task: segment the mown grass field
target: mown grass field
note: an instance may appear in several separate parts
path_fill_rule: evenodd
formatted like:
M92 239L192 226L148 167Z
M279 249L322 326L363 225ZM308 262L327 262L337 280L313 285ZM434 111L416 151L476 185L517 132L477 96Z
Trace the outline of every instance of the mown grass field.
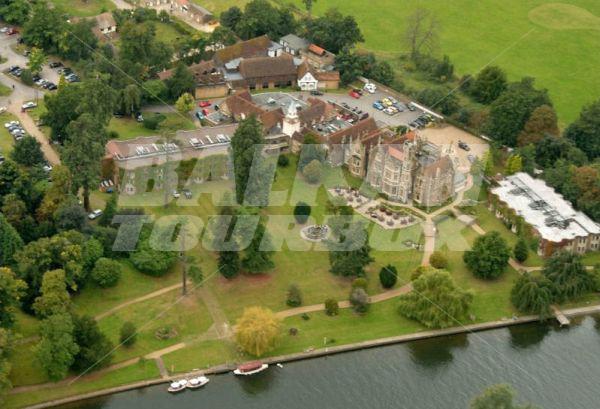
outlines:
M560 3L546 0L509 0L501 2L493 0L457 0L453 1L431 0L426 2L415 0L375 0L371 2L356 0L328 0L315 2L313 13L318 15L333 7L356 18L366 39L362 47L388 58L398 64L398 55L407 50L402 38L407 25L407 17L419 6L433 11L441 25L439 54L449 54L458 74L475 73L489 63L504 67L513 81L523 76L534 76L539 86L548 88L563 125L576 118L582 106L600 97L600 72L597 68L600 64L600 53L594 51L600 49L600 2L593 0L567 0ZM301 9L305 8L300 0L287 0Z
M10 113L4 112L6 113L0 114L0 154L7 158L11 150L14 143L14 139L8 131L4 126L4 123L16 120L16 117Z
M110 0L52 0L52 2L55 6L60 8L64 11L71 15L81 17L88 17L97 15L105 12L114 10L116 7L114 3Z

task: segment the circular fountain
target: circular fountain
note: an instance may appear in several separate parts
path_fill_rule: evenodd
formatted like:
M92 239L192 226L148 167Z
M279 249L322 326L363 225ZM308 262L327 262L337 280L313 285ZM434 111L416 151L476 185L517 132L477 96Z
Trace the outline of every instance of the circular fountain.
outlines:
M301 231L301 237L308 241L315 242L319 242L327 238L330 232L330 229L328 225L312 225L304 227Z

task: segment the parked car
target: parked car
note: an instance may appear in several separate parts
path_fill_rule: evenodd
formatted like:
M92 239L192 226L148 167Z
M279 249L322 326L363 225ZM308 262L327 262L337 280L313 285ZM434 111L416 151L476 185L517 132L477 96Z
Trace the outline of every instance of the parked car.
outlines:
M1 27L0 29L0 33L6 33L8 31L8 27Z
M204 108L203 110L202 108L202 113L204 116L208 116L209 114L209 113L208 109Z
M195 113L196 117L200 120L203 120L205 117L201 111L196 111Z
M174 198L178 198L180 197L180 193L176 190L175 189L172 193L172 194Z
M53 168L50 164L47 163L41 168L47 173L51 172Z
M460 148L466 151L470 151L470 147L464 142L459 140L458 143L459 148Z
M376 110L382 111L385 107L380 103L382 102L376 101L377 102L373 103L373 108L378 109Z
M312 90L310 93L311 95L316 96L323 96L324 94L324 93L318 90Z
M208 107L212 104L211 103L210 101L200 101L198 105L199 107L204 108Z
M62 63L57 61L53 61L48 64L50 68L57 68L62 67L63 64Z
M366 112L362 114L360 118L360 120L363 120L368 118L369 117L369 113L366 113Z
M407 105L407 106L410 112L411 111L416 111L416 108L412 102Z
M6 33L9 35L15 35L19 33L18 29L17 29L13 27L12 27L8 29Z
M361 95L355 91L353 91L355 90L351 91L350 90L349 95L352 97L356 99L360 99Z
M4 113L5 111L6 113L7 107L3 106L1 107L0 108L0 114Z
M372 94L373 94L376 92L377 88L375 84L373 83L368 83L364 85L364 90Z
M93 220L97 219L99 217L103 214L103 211L101 209L97 209L88 214L88 219Z
M28 101L22 105L22 109L24 110L31 109L37 107L37 103L36 103L32 101Z
M135 116L136 121L139 122L143 122L144 120L142 113L136 113Z
M186 199L191 199L192 197L192 192L188 189L183 189L182 192L183 192Z

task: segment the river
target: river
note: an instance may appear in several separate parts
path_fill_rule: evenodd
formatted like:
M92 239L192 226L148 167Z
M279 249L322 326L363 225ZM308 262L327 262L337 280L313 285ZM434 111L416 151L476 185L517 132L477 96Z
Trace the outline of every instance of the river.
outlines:
M315 408L338 409L358 408L467 409L471 399L488 386L499 383L510 383L518 394L518 401L528 401L546 409L600 408L600 315L572 320L571 328L561 329L549 324L529 324L491 331L433 339L353 352L286 364L281 368L273 366L267 371L254 377L241 379L229 374L210 377L211 381L204 389L171 395L165 391L166 384L122 393L107 397L62 406L63 409L231 409L235 408L254 409L311 409Z

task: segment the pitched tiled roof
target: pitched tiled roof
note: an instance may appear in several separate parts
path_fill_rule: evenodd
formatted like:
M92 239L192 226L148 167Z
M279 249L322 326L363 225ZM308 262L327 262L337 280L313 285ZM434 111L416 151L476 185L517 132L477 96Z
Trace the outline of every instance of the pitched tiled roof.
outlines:
M281 124L285 116L282 109L280 108L275 110L263 112L258 119L262 123L263 127L267 131L279 124Z
M326 53L325 49L314 44L311 44L308 48L309 51L317 55L321 56Z
M450 157L446 155L438 159L432 163L424 167L423 172L424 177L435 177L438 173L441 174L448 173L453 171L453 165Z
M244 97L243 93L239 94L235 94L229 97L225 100L225 104L227 107L231 115L235 117L239 117L243 114L246 116L253 114L259 116L264 113L264 110L257 106L250 100L250 101Z
M116 26L116 23L113 16L111 12L106 12L96 16L95 19L99 28L104 29Z
M329 136L329 144L339 144L351 140L358 138L378 129L376 122L372 117L370 117L355 124L354 126L340 130L334 133Z
M338 71L319 71L315 73L315 78L320 81L339 81L340 79L340 75Z
M271 45L271 41L265 34L264 36L258 37L245 41L240 42L216 51L215 58L220 63L224 64L232 60L239 58L248 58L266 55L268 49Z
M316 98L308 98L309 107L300 111L299 115L302 125L307 125L311 124L316 121L321 121L327 119L331 117L335 114L335 108L330 104L326 102Z
M250 58L242 60L239 67L239 71L243 78L247 79L252 78L256 78L297 75L297 69L291 56L285 55L278 57L262 57Z

